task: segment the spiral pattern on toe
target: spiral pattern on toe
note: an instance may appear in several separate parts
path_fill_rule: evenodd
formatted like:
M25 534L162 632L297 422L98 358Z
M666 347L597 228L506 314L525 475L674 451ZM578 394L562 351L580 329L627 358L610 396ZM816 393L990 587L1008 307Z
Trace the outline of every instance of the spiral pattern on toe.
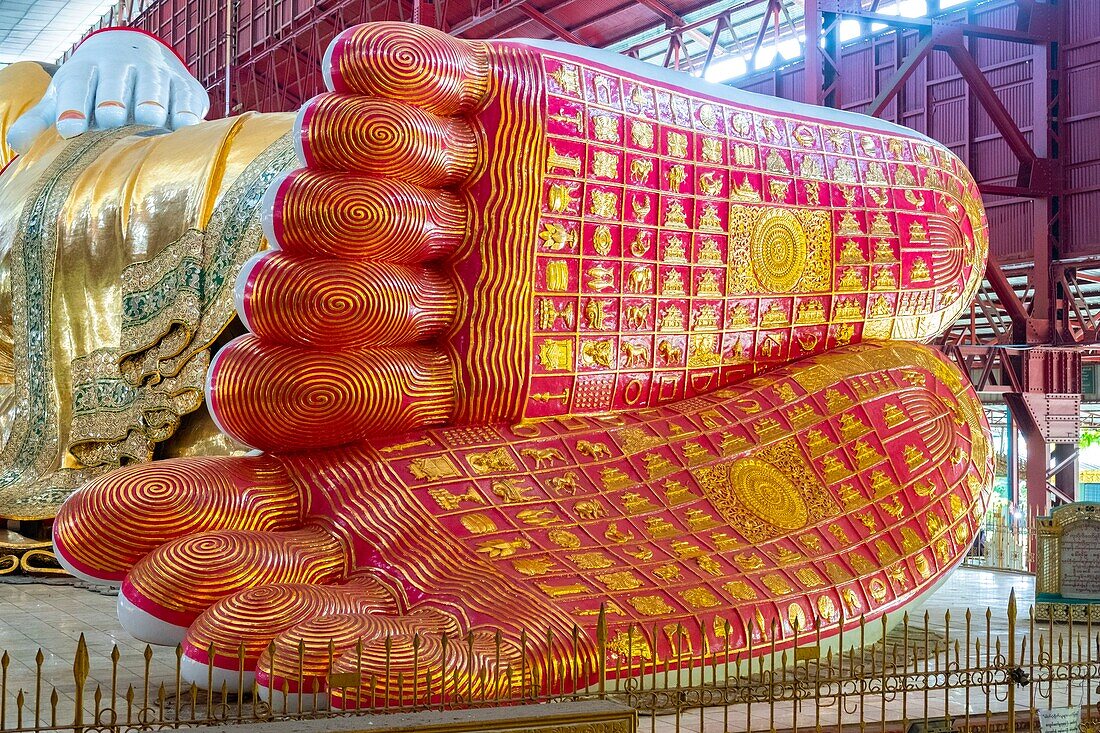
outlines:
M527 686L533 684L537 671L530 668L525 669L517 649L505 640L497 647L495 633L480 631L456 636L429 633L399 634L364 640L362 644L346 651L333 666L333 673L358 673L360 684L356 687L334 688L329 691L331 707L339 709L351 709L465 698L470 695L477 699L486 699L520 688L525 671Z
M454 194L445 190L429 190L395 179L302 169L293 172L277 184L273 212L273 236L286 253L304 256L327 256L344 259L368 258L405 263L433 260L451 253L465 237L466 205Z
M486 129L471 118L488 97L490 84L489 50L482 44L456 40L434 31L397 24L372 24L342 35L328 50L326 65L339 82L303 105L295 126L303 168L273 183L265 196L264 230L282 252L255 259L237 281L237 309L253 335L231 343L218 354L209 370L207 400L219 428L239 441L264 450L291 451L339 446L382 434L445 423L454 417L459 388L456 362L458 311L474 276L458 271L458 262L480 267L470 253L476 237L470 185L486 171Z
M314 98L302 111L300 124L302 148L309 167L351 171L399 178L419 186L442 187L458 185L472 176L479 159L479 139L468 121L461 118L440 118L418 108L395 101L329 94Z
M214 665L226 669L238 669L238 654L243 644L245 670L251 670L262 653L277 635L299 624L319 616L374 613L395 614L399 610L391 594L381 584L369 578L357 578L341 585L274 584L246 589L217 601L197 618L188 630L183 646L184 655L202 664L208 664L210 647L214 647Z
M339 581L347 570L343 547L330 533L318 527L308 527L299 530L284 532L258 532L236 531L210 532L179 539L157 548L134 566L122 587L122 592L132 604L160 620L180 626L188 626L205 610L220 599L248 588L280 583L326 584Z
M242 443L267 451L284 451L337 446L375 435L444 422L452 414L455 397L451 365L444 354L427 347L382 347L364 351L315 351L263 341L254 336L243 336L224 347L211 367L207 402L221 429Z
M375 345L392 345L428 339L443 331L454 319L458 298L454 286L442 274L430 269L375 262L340 262L329 260L295 258L274 252L264 255L244 274L244 319L253 333L274 342L341 347Z
M439 115L452 115L471 111L485 99L489 86L489 66L485 44L461 40L424 26L401 23L374 23L354 27L338 35L326 52L326 74L334 91L401 99Z
M436 611L432 614L420 614L401 616L386 614L347 614L320 617L306 621L278 635L271 646L262 653L256 668L258 683L278 691L297 692L300 688L306 692L324 692L327 688L327 676L341 655L348 651L359 660L358 645L390 637L404 637L416 634L455 634L457 629L455 620ZM364 664L376 661L364 659Z
M267 456L251 457L200 457L138 465L114 471L88 484L70 498L59 511L53 530L55 547L75 569L88 576L110 582L121 581L132 566L153 549L170 540L209 530L230 529L268 531L292 529L300 524L302 507L299 493L278 461Z

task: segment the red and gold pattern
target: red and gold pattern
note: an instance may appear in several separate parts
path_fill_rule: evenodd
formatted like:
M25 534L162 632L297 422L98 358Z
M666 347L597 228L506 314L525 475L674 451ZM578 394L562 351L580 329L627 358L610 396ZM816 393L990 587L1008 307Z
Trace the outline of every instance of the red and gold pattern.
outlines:
M300 525L304 510L298 489L288 480L280 464L271 458L260 456L244 458L204 457L172 464L171 470L156 470L152 464L143 464L125 473L111 473L74 494L56 520L54 544L58 551L75 560L70 564L82 574L119 584L139 560L165 542L214 529L226 529L268 532L290 529ZM94 565L86 567L79 562L77 547L96 547ZM120 505L128 507L126 512L117 512Z
M274 229L281 249L290 256L332 258L338 260L384 260L399 263L419 263L450 255L465 237L466 207L456 194L445 190L431 191L390 179L299 169L289 174L277 187L274 194L283 204L272 211Z
M300 657L309 681L367 665L379 692L419 667L428 698L444 669L471 663L468 648L446 648L443 633L471 633L479 666L498 632L512 648L526 629L551 631L529 641L557 684L593 682L596 623L603 608L610 648L635 674L678 662L681 652L752 655L787 648L798 629L820 628L822 636L902 608L956 565L970 545L993 469L981 404L956 369L916 341L935 336L972 297L984 267L988 233L974 182L943 146L899 128L840 112L823 121L814 109L654 80L628 62L585 56L561 45L460 41L417 26L372 23L341 34L325 58L332 92L308 102L298 120L305 167L272 186L269 231L281 249L253 260L239 279L239 309L253 333L224 347L210 369L209 407L225 432L271 454L242 460L224 480L221 464L171 461L115 473L66 505L56 525L60 554L87 575L114 580L134 557L122 592L126 601L159 621L188 628L184 652L194 661L229 659L244 642L264 684L279 689ZM184 483L182 506L142 510L133 488L149 482ZM122 553L90 521L141 524ZM393 668L377 669L387 634ZM215 510L176 516L202 500ZM333 704L358 704L334 688Z
M986 227L973 179L946 148L903 129L870 125L853 116L841 123L766 109L764 98L726 99L719 94L690 91L563 52L509 43L467 42L381 24L348 31L329 53L334 91L306 104L298 124L306 166L274 189L272 234L287 250L254 263L244 277L243 311L256 337L224 349L214 369L213 407L223 428L239 440L269 450L330 446L416 425L520 419L625 411L692 398L782 364L864 339L926 340L952 321L977 287L986 250ZM310 345L324 354L272 354L256 341ZM379 345L406 347L373 364L361 353ZM440 59L410 71L404 64L434 54ZM346 422L347 430L325 431L318 422ZM289 365L279 373L259 364L278 359ZM409 375L415 364L431 364L430 374ZM316 256L356 262L317 263Z
M368 577L360 576L344 584L323 586L303 584L264 585L235 593L212 605L189 629L184 650L188 657L204 664L208 662L210 648L215 649L215 664L232 669L237 662L238 645L243 644L245 664L254 665L273 639L300 624L319 617L371 614L394 615L398 610L392 595L385 587ZM264 635L254 634L256 628L264 628Z
M254 300L246 291L246 321L250 330L265 340L292 344L349 347L380 346L431 339L445 329L456 319L457 299L453 285L436 271L426 268L365 261L347 262L317 260L303 264L280 252L266 254L253 271L248 287L269 290L273 297ZM316 287L317 282L325 283L324 287Z
M523 628L553 626L564 640L574 622L591 631L602 604L613 636L628 624L683 624L694 647L741 652L771 641L767 630L776 622L779 649L790 643L793 618L805 629L820 621L827 633L841 618L873 617L902 603L953 566L970 545L992 466L979 402L953 369L922 346L850 347L781 369L770 379L750 382L670 407L607 419L579 418L513 427L447 428L315 457L283 457L297 484L310 489L313 507L337 519L332 531L343 540L354 567L380 565L397 571L405 597L462 614L470 628L495 627L515 635ZM660 659L675 653L668 638L648 639ZM723 642L711 633L728 621L732 631ZM423 532L425 513L437 531ZM392 552L394 536L408 537ZM700 620L707 639L698 638ZM353 487L370 486L362 496Z
M576 623L590 644L601 605L606 611L613 649L635 623L632 669L646 669L656 661L674 663L684 643L722 655L789 647L795 629L820 625L825 638L838 631L840 619L876 618L907 603L953 567L969 547L992 469L980 403L955 370L924 346L848 346L692 401L612 418L575 418L505 427L451 427L333 451L278 457L307 507L303 529L271 533L211 531L166 543L140 561L122 589L127 600L160 620L191 628L185 647L201 651L216 641L228 660L242 641L261 649L287 625L250 623L265 605L240 601L277 583L338 581L338 566L384 577L393 606L403 611L432 608L455 617L461 629L500 630L512 641L528 628L552 628L562 648L544 649L547 659L570 660L569 634ZM333 614L326 596L303 604L300 590L280 591L306 619ZM95 566L96 547L66 548L64 556L81 555L82 567ZM115 477L125 482L152 469L138 466ZM275 620L286 615L274 601L267 607ZM186 461L156 464L169 472ZM199 547L217 548L205 562Z

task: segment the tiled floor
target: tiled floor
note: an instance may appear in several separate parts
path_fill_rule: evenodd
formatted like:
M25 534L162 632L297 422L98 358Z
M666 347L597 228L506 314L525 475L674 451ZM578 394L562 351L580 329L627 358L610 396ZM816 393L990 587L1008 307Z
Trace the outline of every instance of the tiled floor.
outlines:
M6 650L6 721L0 721L0 729L15 724L18 690L24 691L23 725L34 722L35 655L41 649L42 694L38 716L44 722L50 721L50 692L57 690L58 723L71 722L77 692L72 663L82 634L87 644L90 670L83 697L86 718L95 716L97 684L104 701L98 707L110 707L112 684L119 701L115 708L125 717L127 687L134 685L133 715L144 706L142 690L148 677L152 708L162 682L168 697L175 693L175 650L155 647L147 660L147 646L131 639L119 626L115 614L115 596L83 587L49 581L0 584L0 650ZM924 659L925 615L927 611L929 648L934 652L949 647L949 655L933 655L932 669L954 660L957 642L960 666L966 667L966 646L982 657L1007 654L1007 607L1010 590L1015 590L1019 609L1016 644L1026 666L1030 639L1042 639L1044 653L1052 651L1047 628L1029 629L1027 611L1034 591L1032 577L961 568L911 613L908 637L903 627L895 627L887 640L887 663L915 656ZM972 687L969 700L963 690L929 692L927 703L921 690L894 695L884 704L882 695L868 690L861 707L858 694L848 697L844 709L805 702L796 710L787 704L771 708L763 703L685 713L678 722L674 715L643 716L640 729L672 733L679 724L684 731L760 730L844 723L902 718L903 705L913 719L942 713L947 705L951 713L983 715L987 709L1005 710L1005 702ZM1044 707L1044 685L1032 685L1018 692L1019 704L1026 705L1033 693ZM881 670L882 646L864 656L864 664ZM1078 653L1074 644L1053 645L1055 658ZM1075 703L1091 701L1082 684L1072 689ZM1053 688L1055 704L1065 704L1065 686ZM972 611L968 635L965 614L968 606ZM1054 627L1055 636L1067 634L1065 627ZM1076 628L1075 637L1091 630ZM117 648L117 664L110 658Z
M141 690L146 676L146 645L133 639L119 625L115 612L116 594L73 585L63 581L13 582L0 582L0 649L7 652L6 686L7 700L6 721L0 721L0 728L14 726L18 712L14 703L20 691L24 692L23 725L29 725L35 721L36 656L41 650L41 695L38 701L38 719L48 725L51 717L51 693L56 691L58 700L56 711L58 724L72 721L77 688L74 663L80 638L84 637L88 653L89 671L83 694L86 717L95 716L97 685L103 698L100 709L111 707L112 680L120 714L125 716L127 688L132 685L138 690L133 706L135 716L142 706ZM148 667L150 687L154 695L160 683L174 687L175 671L174 649L157 648L150 657ZM117 664L111 659L116 648L118 652Z

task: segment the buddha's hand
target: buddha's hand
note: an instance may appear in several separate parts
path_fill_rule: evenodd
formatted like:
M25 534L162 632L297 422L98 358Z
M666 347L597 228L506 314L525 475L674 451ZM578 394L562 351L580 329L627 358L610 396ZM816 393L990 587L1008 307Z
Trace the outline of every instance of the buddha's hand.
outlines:
M196 124L204 118L210 107L207 92L171 49L153 37L136 30L118 29L94 34L81 44L69 59L56 72L42 100L18 119L10 129L7 142L12 149L21 154L26 152L41 133L55 124L62 138L70 138L92 129L108 129L133 124L172 129Z

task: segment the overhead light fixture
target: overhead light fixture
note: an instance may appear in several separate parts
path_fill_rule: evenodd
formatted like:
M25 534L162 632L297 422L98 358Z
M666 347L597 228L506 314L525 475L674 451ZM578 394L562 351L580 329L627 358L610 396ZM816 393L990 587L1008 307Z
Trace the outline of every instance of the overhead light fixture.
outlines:
M772 65L777 54L776 46L772 46L762 46L758 51L754 59L754 69L762 69Z
M744 58L738 57L732 57L730 58L724 58L713 62L709 67L704 77L708 81L714 83L721 83L743 75L748 72L748 66Z
M797 38L790 38L779 44L776 48L780 56L786 60L791 60L799 57L802 53L802 45Z
M928 5L926 0L900 0L897 6L898 14L904 17L908 17L913 18L926 16L928 13Z

